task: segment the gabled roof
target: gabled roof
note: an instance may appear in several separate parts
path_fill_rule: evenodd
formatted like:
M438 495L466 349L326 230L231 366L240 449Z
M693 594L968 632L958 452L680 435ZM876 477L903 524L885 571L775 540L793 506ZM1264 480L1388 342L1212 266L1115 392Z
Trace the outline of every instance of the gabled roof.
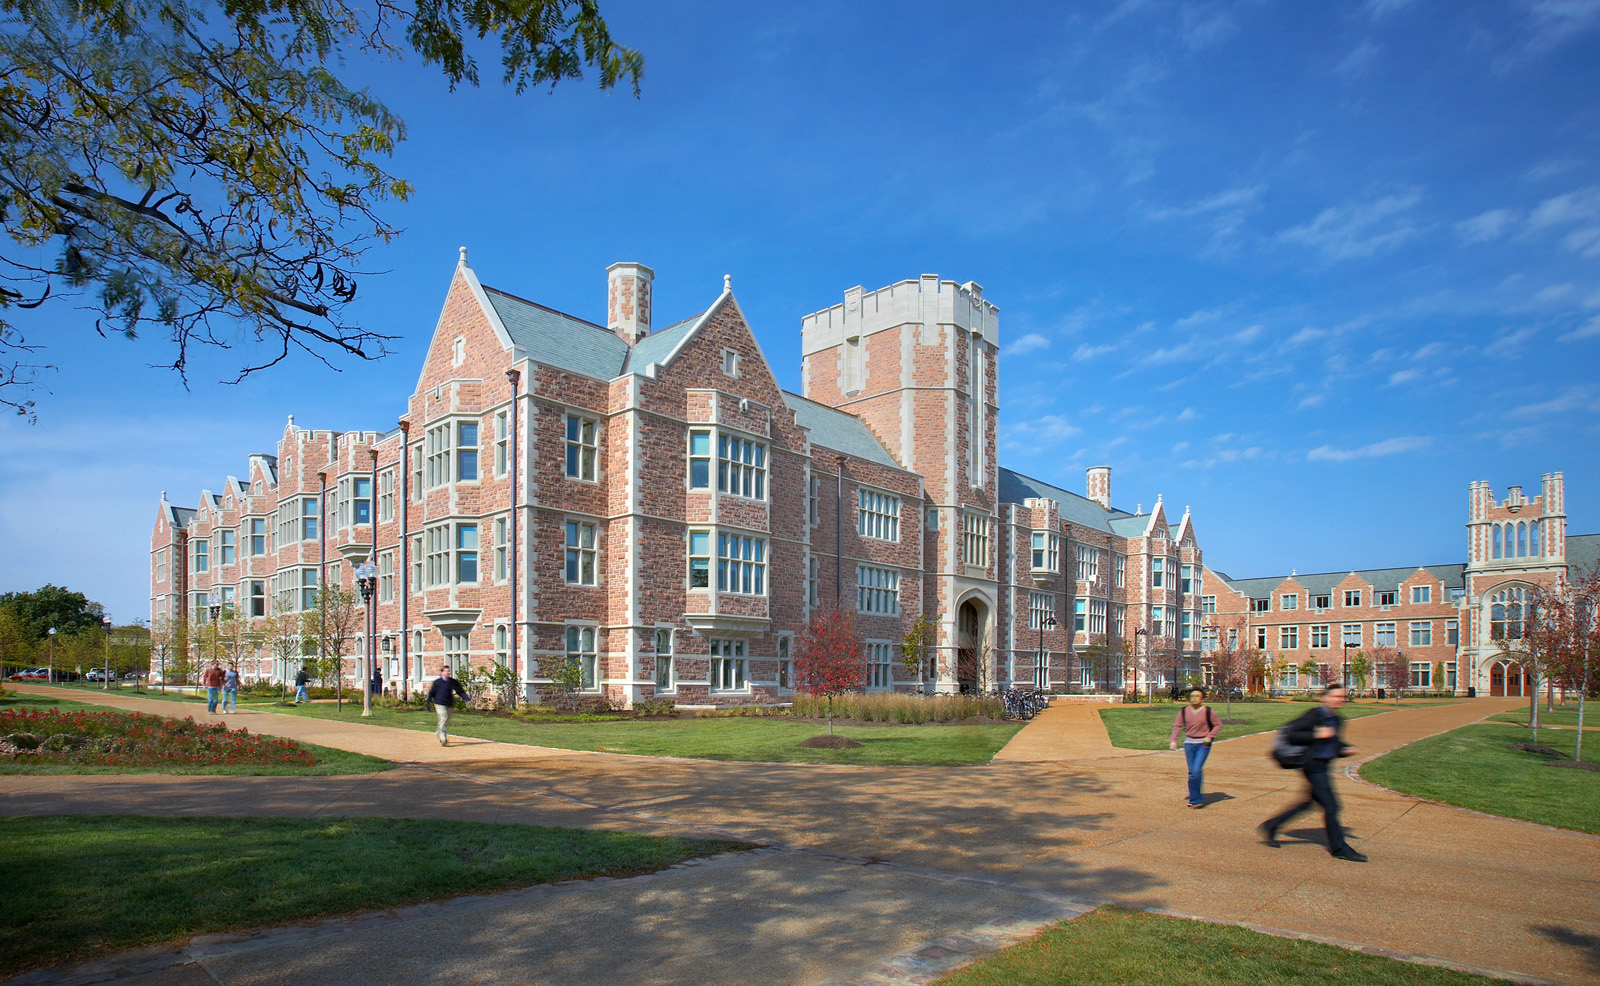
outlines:
M194 508L185 508L170 506L171 521L174 527L186 530L197 512Z
M706 313L702 312L688 317L642 339L634 345L626 362L626 369L641 374L650 364L663 362Z
M784 403L793 410L797 424L809 431L811 442L864 460L899 469L904 469L872 434L865 424L859 417L787 392L783 392Z
M1439 579L1448 588L1464 588L1465 564L1451 564L1366 570L1346 572L1287 575L1246 579L1231 579L1219 572L1215 573L1227 583L1235 592L1255 598L1266 598L1286 580L1292 578L1312 594L1331 592L1351 574L1377 589L1397 588L1420 569Z
M609 381L620 374L628 354L628 346L621 338L606 328L486 286L485 295L515 346L535 361L597 379Z
M1020 503L1029 498L1046 498L1056 500L1060 505L1060 517L1069 523L1108 533L1122 533L1114 528L1119 523L1126 527L1128 520L1135 520L1137 528L1134 534L1141 533L1148 517L1135 518L1124 511L1114 509L1108 510L1095 501L1000 466L999 472L999 497L1002 502Z
M1110 525L1111 531L1119 536L1131 538L1143 536L1150 526L1151 514L1139 514L1114 519Z
M1566 550L1569 578L1581 574L1586 574L1600 562L1600 534L1570 535L1566 537Z

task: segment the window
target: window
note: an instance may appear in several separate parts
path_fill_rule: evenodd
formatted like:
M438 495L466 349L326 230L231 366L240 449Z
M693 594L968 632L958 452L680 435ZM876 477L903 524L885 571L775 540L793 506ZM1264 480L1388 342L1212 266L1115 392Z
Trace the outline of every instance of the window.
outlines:
M1037 630L1043 628L1047 618L1054 619L1055 613L1055 598L1053 594L1032 592L1029 595L1029 628Z
M448 524L428 528L425 533L426 578L424 584L429 587L447 585L449 577L450 533Z
M1179 610L1179 640L1186 641L1192 639L1192 627L1191 623L1192 617L1191 612Z
M593 419L570 413L566 416L566 448L565 471L568 477L586 481L594 481L596 477L597 445L597 422Z
M1280 611L1292 611L1298 609L1298 603L1299 599L1298 594L1280 594Z
M1077 549L1077 577L1079 581L1088 582L1095 582L1098 578L1098 569L1100 553L1099 549L1091 546L1079 545Z
M198 625L204 625L209 621L208 598L205 592L201 591L192 593L191 615L191 623Z
M1376 591L1375 603L1380 607L1390 607L1397 604L1398 592L1397 590Z
M746 689L748 681L745 642L741 640L714 640L709 641L711 654L710 669L710 688L712 692L740 691Z
M668 691L675 689L675 679L673 665L673 630L669 628L658 628L655 633L655 650L654 683L657 690Z
M1342 634L1341 641L1342 645L1361 646L1362 642L1362 626L1359 624L1344 624L1342 627Z
M1446 644L1453 647L1459 645L1459 624L1457 620L1446 620L1445 627Z
M1444 670L1445 672L1445 688L1449 690L1454 691L1457 687L1457 667L1455 662L1445 662Z
M939 528L938 518L939 516L937 508L929 507L926 511L925 527L928 532L937 532Z
M718 591L752 595L764 595L764 577L765 573L764 552L765 543L762 539L745 536L718 533Z
M1166 636L1165 627L1165 608L1160 606L1155 606L1151 608L1151 619L1150 626L1151 636L1159 637Z
M595 628L588 626L567 626L566 631L566 652L568 664L577 666L580 672L579 688L583 690L592 690L596 688L597 653Z
M1502 544L1502 529L1501 525L1497 524L1493 526L1492 558L1499 559L1503 557Z
M456 481L467 482L479 480L479 427L477 423L462 422L457 424Z
M196 539L192 541L193 549L192 553L193 561L191 568L192 572L197 573L208 572L210 556L209 549L209 541L205 539Z
M738 351L725 347L721 352L722 362L722 371L725 376L736 379L739 375L739 367L740 359Z
M779 636L778 641L779 659L778 664L778 685L780 689L789 690L793 688L791 650L791 638L787 636Z
M383 603L389 603L394 601L395 595L395 553L393 549L378 553L378 602Z
M1432 646L1432 621L1410 621L1410 642L1412 646Z
M1524 627L1524 608L1527 592L1519 586L1496 591L1490 598L1490 632L1492 641L1522 639Z
M896 570L857 566L858 595L858 612L897 615L899 611L898 600L898 588L899 574Z
M494 578L498 581L505 581L508 577L508 520L504 518L499 518L494 521Z
M1432 687L1432 670L1431 665L1425 662L1411 662L1410 667L1410 688L1427 689Z
M689 535L689 585L690 589L709 588L710 534L705 531L691 531ZM814 580L815 574L815 558L812 564Z
M1412 586L1411 597L1412 604L1427 604L1431 603L1431 586L1424 585Z
M1125 587L1126 583L1126 556L1120 553L1115 555L1115 586L1119 588Z
M1310 630L1310 648L1315 649L1328 649L1330 645L1330 625L1311 625Z
M808 587L807 591L808 605L814 607L819 606L819 560L815 557L810 557L808 561Z
M1317 610L1325 610L1331 608L1331 595L1326 593L1314 595L1311 601L1312 607Z
M411 544L410 558L412 567L411 587L413 591L429 584L424 577L424 540L422 536L413 536Z
M422 451L422 443L418 443L419 447L414 450L407 448L407 453L411 458L412 466L411 489L411 495L414 502L419 502L423 501L424 479L424 471Z
M456 582L461 583L476 583L478 579L478 526L474 524L459 524L456 528Z
M976 567L986 567L988 560L988 517L981 515L968 513L963 515L963 530L962 553L964 565Z
M372 486L370 477L359 477L354 480L352 507L353 523L357 525L369 525L371 521L371 506Z
M1200 642L1202 651L1207 652L1216 650L1218 646L1218 628L1212 624L1201 627Z
M820 478L814 474L809 477L808 488L808 524L814 527L819 524L819 494Z
M1252 598L1250 601L1250 612L1253 614L1270 612L1270 598Z
M1362 595L1360 590L1346 590L1344 593L1344 606L1348 608L1361 606L1361 597Z
M1116 636L1121 637L1125 636L1126 626L1126 606L1122 604L1117 604L1114 610L1114 627Z
M1267 628L1258 626L1256 629L1256 648L1259 650L1264 650L1268 647L1267 638Z
M1106 614L1107 604L1105 600L1099 599L1091 599L1089 609L1089 621L1088 632L1092 635L1103 635L1106 631Z
M1283 686L1289 688L1294 688L1298 687L1298 668L1290 665L1283 670L1281 682Z
M252 617L263 617L267 615L266 580L250 580L249 585L250 606L248 614Z
M1536 556L1541 555L1540 538L1540 532L1541 522L1535 521L1529 524L1529 554Z
M1074 632L1081 632L1086 630L1087 624L1087 619L1086 600L1082 599L1078 599L1074 601L1074 607L1073 628Z
M168 579L168 549L164 547L159 549L155 553L155 580L162 583Z
M237 532L231 529L219 531L220 565L233 565L236 560L236 550Z
M507 474L509 466L509 418L507 412L502 411L497 413L494 417L495 451L495 475L500 478Z
M731 436L718 434L718 491L757 500L765 500L765 446L759 443Z
M1192 594L1194 587L1194 566L1190 565L1182 565L1180 572L1180 593L1184 595Z
M443 659L452 669L453 676L464 677L470 668L470 651L469 634L465 632L446 632L442 634Z
M981 336L971 336L969 340L968 381L967 399L969 416L968 427L968 478L970 486L981 487L985 479L986 467L984 453L986 446L985 404L987 375L986 370L986 350Z
M1216 613L1216 595L1206 595L1201 597L1201 613L1207 615L1211 615Z
M508 627L502 624L495 627L494 641L495 661L500 667L507 667L509 663L509 632Z
M1459 605L1466 597L1466 592L1464 587L1453 587L1449 589L1449 600L1452 605Z
M565 581L569 584L592 586L596 584L596 525L590 522L578 521L567 521L565 525Z
M1045 570L1049 568L1048 533L1040 531L1036 531L1031 534L1031 567L1036 570Z
M900 506L898 497L860 488L858 492L858 531L862 536L874 539L894 542L899 540L898 526Z
M425 436L424 451L426 487L430 489L449 483L451 479L451 454L450 443L452 430L450 424L442 424L428 429Z
M691 489L709 489L710 451L710 432L703 430L693 430L689 436L689 473ZM815 477L813 477L813 505L815 498Z
M1374 647L1394 647L1397 643L1396 624L1392 622L1380 622L1374 624Z
M888 643L867 643L866 651L868 678L867 685L868 690L886 690L892 688L892 657L893 645Z
M378 512L380 522L391 522L395 516L395 483L396 473L394 468L390 468L378 473Z
M1286 650L1298 649L1299 645L1299 626L1285 626L1279 628L1280 640L1280 648Z
M304 610L311 610L317 607L318 570L313 568L305 568L301 570L300 608Z
M1159 588L1163 586L1164 572L1164 559L1160 558L1153 558L1151 561L1151 586L1155 588Z
M1235 627L1231 627L1227 629L1227 638L1229 649L1237 648L1239 637L1239 628Z
M1517 534L1517 554L1519 557L1528 555L1528 546L1526 524L1523 522L1519 522L1516 526Z

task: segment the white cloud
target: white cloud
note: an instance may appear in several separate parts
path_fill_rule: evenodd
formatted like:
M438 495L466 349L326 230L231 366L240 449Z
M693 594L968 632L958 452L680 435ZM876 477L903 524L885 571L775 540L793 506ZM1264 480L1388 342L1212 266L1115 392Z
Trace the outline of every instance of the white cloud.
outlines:
M1343 449L1325 445L1311 450L1305 455L1308 461L1344 462L1357 459L1382 457L1419 450L1426 447L1430 442L1429 438L1414 436L1403 436L1388 439L1354 449Z
M1503 236L1518 218L1518 213L1504 208L1487 211L1469 219L1456 223L1454 228L1464 243L1471 244L1491 242Z
M1185 329L1217 319L1223 313L1219 310L1197 310L1189 315L1178 319L1174 323L1174 329Z
M1255 324L1238 331L1232 337L1235 342L1242 343L1248 343L1253 341L1260 336L1264 329L1263 325Z
M1369 17L1375 20L1411 5L1412 0L1367 0L1365 10Z
M1406 369L1392 373L1388 381L1390 386L1398 386L1416 380L1422 376L1421 371L1413 369Z
M1600 399L1597 399L1595 389L1588 387L1570 387L1559 396L1519 406L1505 411L1505 416L1515 418L1532 418L1578 411L1585 412L1600 410Z
M1214 237L1221 240L1236 231L1244 222L1250 213L1260 208L1260 197L1266 186L1253 186L1226 190L1184 205L1146 209L1145 216L1152 221L1187 220L1201 220L1209 224Z
M1421 199L1421 193L1414 190L1403 193L1388 195L1372 201L1325 209L1309 223L1285 230L1278 235L1280 239L1318 249L1333 260L1370 256L1419 235L1420 231L1409 215Z
M1425 360L1445 351L1447 347L1442 342L1431 342L1421 347L1410 356L1414 360Z
M1003 350L1004 354L1011 355L1018 355L1048 348L1051 344L1050 339L1040 333L1030 332L1017 339Z
M1297 405L1301 409L1319 406L1326 402L1327 393L1314 393L1303 397Z
M1295 348L1323 337L1328 334L1326 330L1308 326L1297 331L1284 342L1284 348Z
M1199 50L1223 43L1238 31L1237 25L1227 10L1216 4L1187 4L1180 10L1180 26L1179 35L1186 46L1192 50Z
M1600 218L1600 184L1546 199L1533 210L1528 219L1529 228L1536 230L1561 225L1568 225Z
M1600 0L1522 0L1521 5L1533 20L1534 34L1527 45L1532 51L1547 50L1600 26Z
M1575 285L1567 283L1548 286L1536 293L1534 297L1535 302L1546 303L1557 301L1571 294L1575 289Z
M1600 256L1600 226L1588 226L1574 230L1564 238L1563 245L1568 249L1587 257Z
M1558 337L1560 342L1572 342L1595 338L1600 338L1600 315L1596 315L1590 319L1582 326Z
M1198 416L1193 407L1187 407L1178 415L1177 420L1183 422L1195 420Z
M1171 453L1178 453L1187 449L1191 444L1187 441L1181 441L1173 445L1171 449Z
M1095 345L1084 343L1078 346L1074 353L1074 360L1091 360L1101 355L1114 351L1117 347L1113 344Z
M1028 438L1035 443L1055 443L1081 433L1082 429L1070 423L1065 417L1058 415L1045 415L1040 417L1024 420L1011 426L1010 431L1015 436Z
M1378 46L1369 41L1364 40L1351 51L1333 68L1333 74L1348 81L1355 79L1364 74L1380 50Z
M1503 330L1497 338L1483 347L1483 354L1498 357L1514 357L1519 355L1524 345L1537 334L1537 329L1532 326L1514 330Z

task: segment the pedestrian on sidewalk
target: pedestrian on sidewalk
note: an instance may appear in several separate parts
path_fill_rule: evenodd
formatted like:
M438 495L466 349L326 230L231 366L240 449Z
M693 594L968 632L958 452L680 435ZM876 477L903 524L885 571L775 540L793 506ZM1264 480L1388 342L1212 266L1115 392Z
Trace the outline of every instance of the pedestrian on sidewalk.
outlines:
M1346 842L1339 818L1340 805L1333 789L1330 767L1335 759L1354 755L1356 749L1342 742L1342 719L1336 711L1347 702L1348 692L1341 684L1331 684L1322 689L1319 705L1303 714L1284 727L1284 738L1290 745L1310 747L1310 755L1303 768L1309 787L1306 799L1262 823L1259 827L1264 843L1276 849L1279 845L1277 833L1293 818L1316 804L1322 808L1329 851L1336 859L1359 862L1367 862L1367 857L1354 849Z
M1173 725L1169 742L1170 749L1177 750L1179 735L1183 734L1183 747L1188 775L1188 791L1186 802L1191 809L1203 808L1205 803L1202 791L1204 766L1212 743L1220 729L1220 722L1211 708L1204 704L1207 692L1198 686L1189 692L1189 703L1180 708Z
M464 700L468 697L459 681L453 677L450 666L446 663L441 669L441 675L432 683L427 697L434 705L437 717L437 735L441 746L448 746L448 728L453 712L453 707L457 694Z
M216 714L224 678L223 672L218 664L214 663L201 675L201 684L207 689L207 711L211 714Z
M302 702L309 702L307 688L310 677L303 665L297 673L295 677L296 692L294 704L299 704Z
M240 681L240 677L236 669L230 667L224 672L222 714L235 714L237 710L237 694Z
M382 697L384 688L381 668L375 664L370 677L370 693L373 698Z

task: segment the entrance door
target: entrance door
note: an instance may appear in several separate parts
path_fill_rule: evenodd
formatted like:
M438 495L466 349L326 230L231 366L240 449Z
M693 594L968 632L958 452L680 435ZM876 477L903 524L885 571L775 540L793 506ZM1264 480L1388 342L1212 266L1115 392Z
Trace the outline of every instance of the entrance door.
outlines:
M1505 697L1505 665L1496 663L1491 666L1490 697Z
M984 645L982 616L979 605L970 600L962 604L958 612L957 657L957 675L959 690L963 693L975 693L979 691L984 677L980 672L986 649Z

